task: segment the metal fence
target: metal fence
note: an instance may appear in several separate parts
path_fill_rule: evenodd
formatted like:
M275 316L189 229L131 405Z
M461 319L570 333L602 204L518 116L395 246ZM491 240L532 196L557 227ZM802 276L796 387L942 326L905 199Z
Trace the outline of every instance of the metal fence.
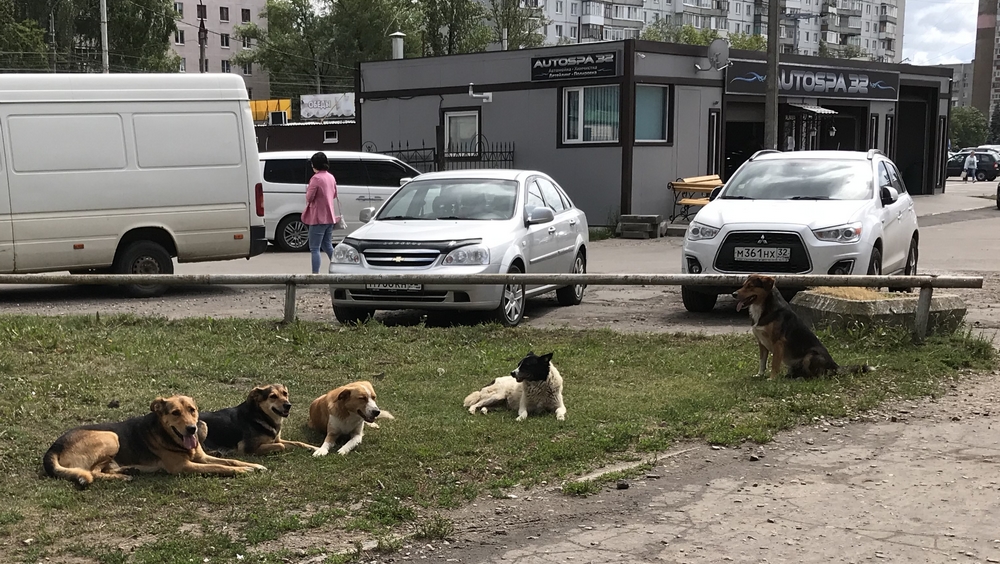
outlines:
M448 145L445 151L439 152L437 148L427 146L422 139L418 148L415 143L411 146L410 141L390 143L389 149L380 151L376 144L370 141L362 144L362 151L382 154L394 157L412 166L422 173L449 170L485 169L489 168L512 169L514 165L515 144L511 142L492 143L484 136L478 135L469 142Z
M746 281L745 275L646 274L455 274L405 274L371 274L349 275L327 274L248 274L154 275L62 274L0 274L0 284L39 285L63 284L76 285L106 285L153 284L176 285L285 285L284 322L294 322L296 315L296 286L302 285L413 284L490 285L513 284L630 286L628 285L738 287ZM861 276L839 275L774 275L777 285L791 287L884 287L896 289L920 288L915 318L915 338L920 343L926 338L933 288L983 288L983 277L949 276Z

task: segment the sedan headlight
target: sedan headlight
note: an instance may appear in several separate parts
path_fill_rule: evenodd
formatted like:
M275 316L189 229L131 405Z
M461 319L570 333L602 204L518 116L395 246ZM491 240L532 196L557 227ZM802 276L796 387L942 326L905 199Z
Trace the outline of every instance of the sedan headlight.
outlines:
M854 223L847 224L834 227L815 230L813 232L817 239L826 242L853 243L860 240L862 232L862 225L859 221Z
M356 248L348 244L340 243L334 249L333 262L339 264L360 264L360 253Z
M444 257L442 264L446 266L459 265L488 265L490 262L490 253L488 248L482 245L469 245L453 250Z
M692 222L687 231L686 238L691 241L706 240L714 238L719 233L720 229L696 222Z

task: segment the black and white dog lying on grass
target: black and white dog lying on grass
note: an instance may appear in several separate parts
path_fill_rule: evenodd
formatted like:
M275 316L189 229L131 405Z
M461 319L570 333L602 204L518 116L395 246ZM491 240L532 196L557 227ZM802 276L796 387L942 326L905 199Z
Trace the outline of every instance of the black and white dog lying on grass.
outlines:
M562 395L563 381L559 372L551 362L553 353L538 356L531 351L509 375L497 378L489 385L468 395L462 404L473 414L478 410L486 415L488 408L506 405L509 409L518 411L517 421L523 421L530 414L555 412L556 420L564 420L566 413Z

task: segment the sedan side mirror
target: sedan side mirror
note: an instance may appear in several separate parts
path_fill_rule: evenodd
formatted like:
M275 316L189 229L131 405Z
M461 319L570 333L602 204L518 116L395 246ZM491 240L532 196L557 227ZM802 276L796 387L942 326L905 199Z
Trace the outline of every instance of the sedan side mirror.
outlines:
M883 186L880 190L880 194L881 200L883 205L891 205L897 201L899 196L898 192L894 187L890 186Z
M404 177L399 180L399 185L402 186L411 181L413 179L410 177Z
M362 223L366 223L370 221L375 211L375 207L368 207L362 209L359 214L359 221Z
M714 201L720 194L723 188L723 186L719 186L719 187L714 188L711 192L709 196L709 201Z
M554 221L554 212L549 208L544 206L532 208L529 212L525 224L527 226L548 223Z

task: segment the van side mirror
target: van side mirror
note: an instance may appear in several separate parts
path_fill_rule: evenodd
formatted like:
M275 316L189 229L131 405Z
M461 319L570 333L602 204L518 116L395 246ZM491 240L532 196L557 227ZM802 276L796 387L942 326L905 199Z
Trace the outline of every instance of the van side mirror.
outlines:
M529 212L525 224L527 226L548 223L554 221L554 212L549 208L544 206L532 208Z
M404 177L399 180L399 185L402 186L411 181L413 179L410 177Z
M359 214L359 221L362 223L368 223L371 219L375 211L375 207L368 207L362 209Z
M719 187L714 188L711 192L709 196L709 201L714 201L720 194L723 188L723 186L719 186Z
M890 205L894 203L898 200L899 195L897 190L893 187L887 185L880 188L880 194L881 200L883 205Z

